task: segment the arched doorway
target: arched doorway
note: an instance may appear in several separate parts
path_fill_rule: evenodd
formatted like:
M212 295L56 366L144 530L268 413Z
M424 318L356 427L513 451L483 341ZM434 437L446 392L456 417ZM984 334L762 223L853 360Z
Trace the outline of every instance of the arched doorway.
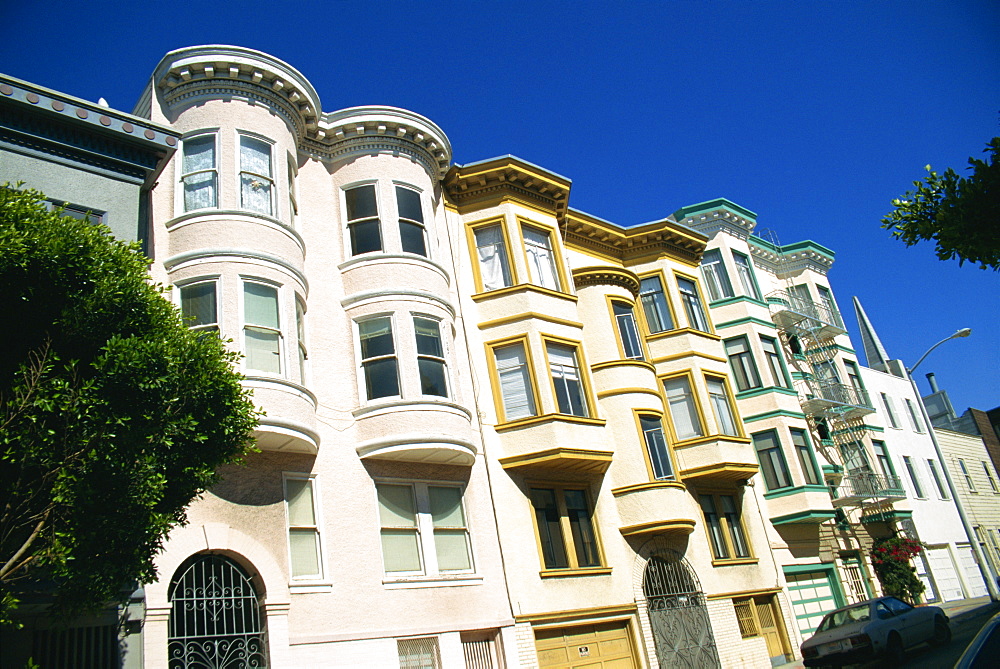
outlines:
M169 669L224 669L265 668L267 664L267 644L258 595L245 570L226 556L202 554L192 557L178 569L170 585L168 596L171 603L168 645Z
M660 667L716 668L721 666L707 609L705 597L695 573L679 553L670 549L658 548L647 560L642 576L642 593L646 600L656 652Z

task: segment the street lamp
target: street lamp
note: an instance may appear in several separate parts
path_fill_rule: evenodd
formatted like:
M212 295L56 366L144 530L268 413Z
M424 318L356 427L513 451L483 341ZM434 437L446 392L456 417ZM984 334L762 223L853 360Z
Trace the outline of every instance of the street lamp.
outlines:
M949 469L948 464L943 455L932 424L913 375L914 371L932 351L942 344L952 339L968 337L971 333L971 328L963 328L930 347L917 361L913 366L906 369L907 374L933 445L938 459L941 463L947 485L955 504L969 542L973 550L981 574L993 602L1000 601L1000 594L997 589L997 584L992 575L987 572L986 561L976 536L970 524L961 499L953 482Z

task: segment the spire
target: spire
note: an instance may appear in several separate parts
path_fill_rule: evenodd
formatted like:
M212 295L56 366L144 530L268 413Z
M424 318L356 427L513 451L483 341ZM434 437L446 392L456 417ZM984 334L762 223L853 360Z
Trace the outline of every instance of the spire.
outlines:
M889 356L868 318L858 298L854 295L853 302L858 322L863 346L868 366L873 368L886 370L888 368Z

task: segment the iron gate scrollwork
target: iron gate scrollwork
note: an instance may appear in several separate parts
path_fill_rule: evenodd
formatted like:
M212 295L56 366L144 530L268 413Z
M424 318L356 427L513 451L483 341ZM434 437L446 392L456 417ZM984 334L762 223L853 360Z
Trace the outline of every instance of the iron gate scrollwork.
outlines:
M169 595L171 606L168 652L170 669L222 669L267 668L267 649L258 596L248 576L236 563L226 557L215 555L200 555L181 566L171 583Z
M679 554L669 549L659 551L648 559L643 573L642 588L646 601L653 633L656 654L661 667L680 667L696 669L717 668L721 666L707 609L705 596L694 573Z

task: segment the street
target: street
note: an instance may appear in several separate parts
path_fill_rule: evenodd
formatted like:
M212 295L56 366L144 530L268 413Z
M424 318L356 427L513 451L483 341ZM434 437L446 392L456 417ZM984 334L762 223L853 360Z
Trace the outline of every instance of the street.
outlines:
M904 665L909 669L939 669L953 666L975 635L982 627L1000 608L995 605L988 605L957 616L952 619L952 629L953 637L951 643L939 648L918 648L908 653Z

